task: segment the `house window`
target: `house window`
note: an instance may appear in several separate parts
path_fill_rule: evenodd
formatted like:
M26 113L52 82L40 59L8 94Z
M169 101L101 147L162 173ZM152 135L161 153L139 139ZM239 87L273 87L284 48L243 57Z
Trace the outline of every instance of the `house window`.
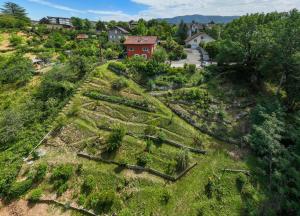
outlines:
M149 48L142 48L143 52L149 52Z
M137 57L140 55L138 54L133 55L136 57Z
M197 43L197 39L195 39L194 42Z
M202 41L204 38L202 35L201 37Z
M129 50L127 51L134 51L135 49L131 47L127 49Z
M147 59L147 55L145 54L140 55L145 58L146 59Z

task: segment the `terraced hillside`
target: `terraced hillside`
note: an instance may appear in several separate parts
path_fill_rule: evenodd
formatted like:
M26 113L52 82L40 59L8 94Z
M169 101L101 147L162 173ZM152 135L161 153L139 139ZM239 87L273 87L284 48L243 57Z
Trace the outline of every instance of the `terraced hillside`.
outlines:
M244 206L241 194L241 188L237 184L240 174L224 172L225 168L236 169L249 169L246 163L240 160L241 153L235 146L223 143L196 129L173 113L169 108L157 99L144 92L142 88L132 81L119 76L108 70L107 65L103 65L84 83L59 119L61 127L52 132L22 167L19 178L19 182L25 181L42 166L46 167L46 177L31 188L25 197L32 198L32 194L38 190L42 195L40 202L56 201L67 204L67 208L76 207L87 209L80 214L100 214L105 213L123 215L239 215ZM117 130L125 133L119 148L113 151L108 151L110 141ZM256 192L247 179L243 182L247 189ZM122 88L118 87L122 83Z

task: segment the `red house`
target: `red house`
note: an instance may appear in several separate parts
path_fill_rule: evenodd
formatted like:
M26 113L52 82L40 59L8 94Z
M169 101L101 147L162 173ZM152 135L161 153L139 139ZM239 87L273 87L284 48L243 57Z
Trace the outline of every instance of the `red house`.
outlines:
M148 59L149 58L151 57L153 53L156 46L157 41L157 37L155 36L128 36L125 41L124 44L126 46L127 50L127 55L128 57L137 56L142 56Z

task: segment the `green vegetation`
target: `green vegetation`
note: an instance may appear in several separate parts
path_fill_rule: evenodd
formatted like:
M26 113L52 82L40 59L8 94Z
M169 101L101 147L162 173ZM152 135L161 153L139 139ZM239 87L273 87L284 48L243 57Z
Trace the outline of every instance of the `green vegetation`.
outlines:
M29 201L34 203L38 201L39 201L42 196L43 191L42 190L38 188L39 189L36 189L32 190L28 198Z
M124 137L126 133L126 132L124 128L119 126L115 126L112 131L109 137L108 138L108 142L107 140L108 146L107 150L110 152L117 150L121 145Z
M45 19L32 27L25 10L16 4L8 2L4 4L0 18L1 34L0 77L0 197L6 202L13 202L20 198L35 203L43 197L56 197L57 201L82 207L97 214L148 215L299 215L299 146L300 140L299 81L300 49L299 45L300 15L296 9L286 13L254 14L241 17L226 25L217 25L205 30L218 40L210 43L200 44L217 64L200 69L188 64L181 68L172 68L167 62L187 58L182 45L187 36L187 25L182 22L178 27L159 20L139 20L133 27L127 22L97 22L95 27L89 20L73 17L72 23L76 29L49 29ZM106 29L117 25L129 30L132 35L157 35L161 41L151 59L135 57L118 61L112 59L123 58L126 52L121 42L114 43L108 40ZM88 34L89 39L77 40L77 34ZM37 58L41 59L41 63L30 61ZM198 154L205 149L207 154Z

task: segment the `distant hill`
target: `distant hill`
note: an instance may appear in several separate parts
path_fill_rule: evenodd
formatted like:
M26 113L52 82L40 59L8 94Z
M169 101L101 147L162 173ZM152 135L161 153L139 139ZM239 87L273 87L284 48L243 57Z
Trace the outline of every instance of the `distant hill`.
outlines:
M179 16L171 18L165 18L161 20L165 20L168 22L172 24L179 24L181 21L182 20L186 23L190 23L193 21L200 23L204 23L205 24L210 22L213 21L216 23L228 23L237 18L239 18L239 16L213 16L195 15L188 15L184 16Z

